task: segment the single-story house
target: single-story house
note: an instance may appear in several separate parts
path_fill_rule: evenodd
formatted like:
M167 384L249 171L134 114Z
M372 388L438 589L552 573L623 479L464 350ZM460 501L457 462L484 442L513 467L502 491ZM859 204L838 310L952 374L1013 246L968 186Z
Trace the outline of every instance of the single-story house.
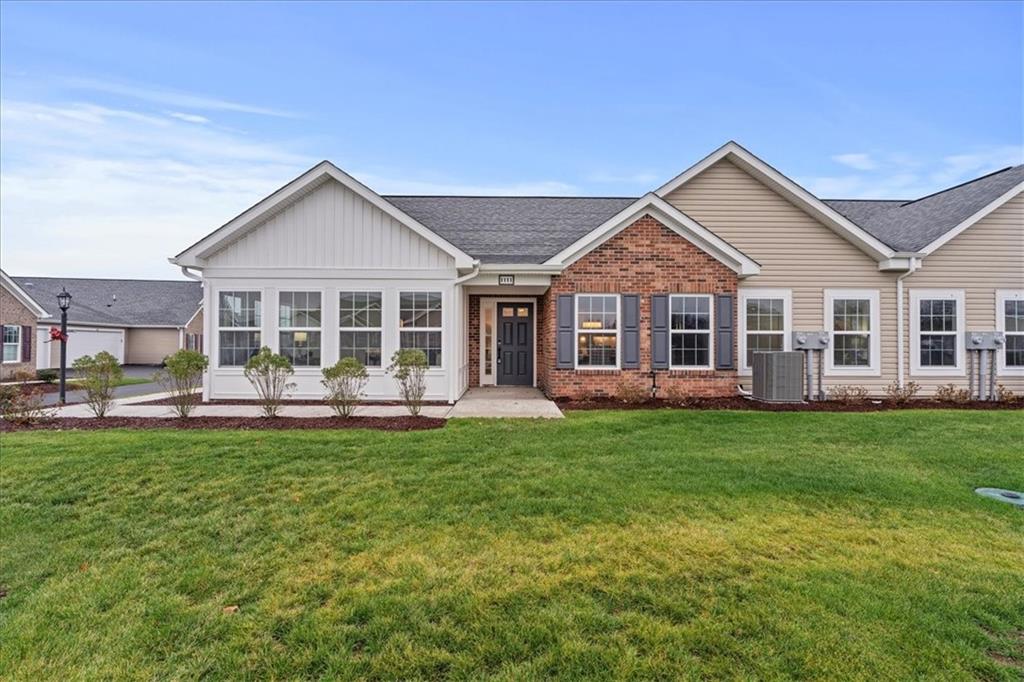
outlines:
M111 353L123 364L160 365L166 356L181 348L202 348L202 284L197 281L180 281L39 277L12 277L13 282L44 311L33 333L35 338L22 341L33 344L34 370L59 367L60 344L50 341L50 328L60 326L60 313L56 297L64 288L72 295L68 316L67 356L69 366L78 357L104 351Z
M396 398L396 384L384 371L397 348L421 348L430 359L427 399L456 401L468 387L513 384L536 386L555 397L615 393L624 382L650 387L652 371L662 389L697 396L735 395L738 385L749 388L754 352L791 349L793 331L829 331L834 339L825 355L825 385L860 385L879 395L889 383L918 382L925 394L946 383L967 386L964 330L1005 331L1008 341L998 357L998 382L1020 393L1024 384L1024 166L1008 168L925 197L876 201L820 199L738 144L730 142L642 197L381 196L329 162L322 162L169 260L204 282L205 332L211 364L204 386L205 398L245 398L255 394L241 371L246 359L264 345L289 357L295 367L296 397L321 397L320 370L345 356L356 356L370 368L369 398Z
M0 269L0 330L2 330L2 361L0 361L0 380L7 380L18 374L35 374L37 345L33 342L38 322L47 318L47 312L11 278Z

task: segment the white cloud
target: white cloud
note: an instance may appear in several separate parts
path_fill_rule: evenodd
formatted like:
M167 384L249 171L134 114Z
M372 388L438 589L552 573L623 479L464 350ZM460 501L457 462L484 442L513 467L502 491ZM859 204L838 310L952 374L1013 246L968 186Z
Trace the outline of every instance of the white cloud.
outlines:
M868 153L847 153L833 156L832 159L838 163L859 170L867 171L875 169L877 164Z
M206 124L210 122L208 118L198 115L179 112L169 112L168 115L174 118L191 123L200 124Z

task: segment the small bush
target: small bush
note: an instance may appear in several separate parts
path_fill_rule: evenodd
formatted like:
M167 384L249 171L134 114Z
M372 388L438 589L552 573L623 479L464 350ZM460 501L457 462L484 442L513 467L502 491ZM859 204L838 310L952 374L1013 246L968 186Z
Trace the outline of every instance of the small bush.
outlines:
M47 384L52 384L57 382L59 378L59 370L55 369L41 369L36 372L36 378L41 381Z
M895 380L884 388L884 392L891 401L897 404L903 404L914 398L920 390L920 385L915 382L911 381L902 386L899 385L898 381Z
M76 384L85 391L87 404L97 417L104 417L109 410L114 400L114 389L123 376L123 370L115 357L105 351L101 351L94 356L82 356L74 361L73 366L79 378Z
M202 386L203 374L208 366L208 358L198 351L182 349L164 358L163 368L157 372L156 379L171 396L173 408L180 418L188 418L199 400L199 390Z
M12 384L7 384L3 385L0 385L0 414L6 414L15 400L19 398L22 391L20 387Z
M830 387L828 391L828 397L832 400L845 403L857 403L866 401L869 397L869 392L864 386L844 385Z
M264 346L259 352L248 360L244 368L244 375L252 383L258 395L260 404L265 416L269 418L277 417L286 392L294 389L296 384L288 382L288 378L295 373L290 361L282 355L273 353L269 348Z
M628 404L638 404L646 402L650 395L649 389L640 384L623 379L617 384L615 394L618 401Z
M354 357L346 357L331 367L322 369L323 378L322 383L327 390L326 400L338 416L347 417L351 416L363 396L363 390L368 380L368 372L362 363Z
M998 401L1009 403L1016 403L1021 397L1016 394L1010 389L1004 385L998 384L997 386L996 397Z
M0 390L0 412L5 420L15 424L24 425L33 424L53 416L55 410L44 405L44 393L39 389L22 390L16 386L2 386Z
M693 397L688 391L685 382L674 382L667 384L664 388L664 399L672 403L681 405L689 402Z
M965 403L971 400L971 392L967 389L961 388L952 383L938 387L935 392L934 396L935 400L942 402L961 403Z
M404 403L411 415L418 416L422 407L423 397L426 391L425 375L429 365L425 353L418 349L400 349L394 353L387 371L392 374L399 385L400 394Z
M36 379L36 373L30 370L20 369L11 373L11 379L17 382L25 383L35 381Z

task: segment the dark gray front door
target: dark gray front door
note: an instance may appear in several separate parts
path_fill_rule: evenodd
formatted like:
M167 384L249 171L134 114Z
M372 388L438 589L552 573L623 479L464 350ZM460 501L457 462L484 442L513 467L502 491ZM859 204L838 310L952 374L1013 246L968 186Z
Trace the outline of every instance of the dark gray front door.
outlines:
M502 385L518 385L533 386L534 321L534 303L529 303L497 303L498 350L497 384Z

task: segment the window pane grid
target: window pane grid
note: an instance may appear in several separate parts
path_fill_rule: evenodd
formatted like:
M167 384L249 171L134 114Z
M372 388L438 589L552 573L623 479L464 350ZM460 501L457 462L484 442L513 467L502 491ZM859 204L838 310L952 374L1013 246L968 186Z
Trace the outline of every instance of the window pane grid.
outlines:
M576 320L577 342L576 358L578 367L613 368L618 367L618 355L617 351L618 339L616 331L618 326L618 295L578 295L576 299Z
M919 304L919 362L921 367L955 367L957 363L957 301L949 299L920 299Z
M219 331L219 365L224 366L244 366L248 359L259 352L261 337L260 331L223 331Z
M441 366L442 354L442 331L402 331L400 333L400 348L405 349L418 349L424 352L431 367Z
M343 329L380 329L382 325L382 292L365 292L349 291L339 293L339 327Z
M260 327L262 322L262 291L224 291L218 293L218 361L220 366L229 367L240 367L245 365L249 358L258 353L261 343Z
M219 326L226 328L259 328L261 324L261 291L233 291L219 293Z
M20 360L21 344L21 330L20 326L14 325L4 325L2 334L3 350L3 354L2 358L3 362L16 362Z
M1014 299L1004 301L1005 359L1005 366L1015 368L1024 368L1024 299Z
M710 367L710 353L711 305L710 298L706 296L671 296L670 301L670 363L672 367L687 367L706 368Z
M835 298L832 303L832 326L833 334L832 355L834 367L866 368L871 366L871 299Z
M340 331L339 357L349 357L354 357L367 367L380 367L382 358L381 345L381 331Z
M442 297L440 292L401 292L399 299L399 327L406 328L435 329L440 330L442 325Z
M577 301L577 329L590 331L597 330L617 330L617 308L618 296L612 295L598 295L594 296L578 296Z
M752 368L754 353L780 351L784 349L785 311L785 299L777 298L758 297L745 299L746 343L746 367Z
M319 329L321 325L321 292L280 292L279 297L279 328Z

